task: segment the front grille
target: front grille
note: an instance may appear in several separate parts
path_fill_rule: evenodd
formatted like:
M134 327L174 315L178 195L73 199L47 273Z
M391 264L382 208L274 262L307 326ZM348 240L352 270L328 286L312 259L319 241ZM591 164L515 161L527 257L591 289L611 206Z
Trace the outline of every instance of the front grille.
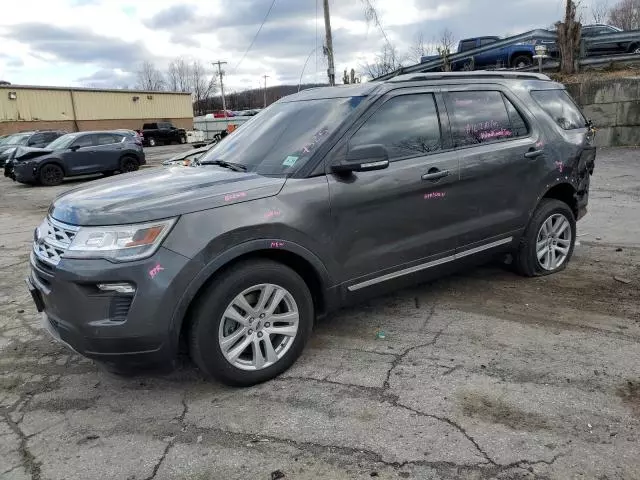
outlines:
M34 236L33 250L38 259L44 262L54 266L58 264L61 257L70 245L78 231L79 227L62 223L48 216L36 230Z

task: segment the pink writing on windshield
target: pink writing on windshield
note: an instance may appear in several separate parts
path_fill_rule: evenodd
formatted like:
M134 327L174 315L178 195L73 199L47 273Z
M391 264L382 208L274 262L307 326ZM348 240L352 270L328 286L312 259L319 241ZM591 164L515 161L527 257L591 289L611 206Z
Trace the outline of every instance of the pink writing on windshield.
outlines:
M424 199L426 200L428 199L443 198L446 196L446 192L432 192L424 194Z
M244 192L235 192L237 193L233 193L225 195L224 199L226 202L246 197L248 193Z

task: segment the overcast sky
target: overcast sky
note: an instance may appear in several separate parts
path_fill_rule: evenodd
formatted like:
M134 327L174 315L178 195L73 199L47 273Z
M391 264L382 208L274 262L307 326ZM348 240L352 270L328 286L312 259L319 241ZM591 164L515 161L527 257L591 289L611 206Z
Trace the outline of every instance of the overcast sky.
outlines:
M209 64L217 59L226 61L226 82L230 90L259 87L262 75L269 75L269 84L297 84L307 57L324 40L324 24L321 10L316 13L317 0L277 0L266 24L245 59L238 65L270 6L271 0L21 0L4 3L0 19L0 79L17 84L118 87L135 85L135 72L142 61L149 60L163 70L174 57L198 59ZM391 42L402 52L406 51L420 32L428 42L445 28L451 29L457 39L481 35L506 35L537 28L546 28L562 16L564 0L374 0L384 27ZM378 28L366 23L361 0L331 0L337 78L341 78L344 68L357 68L369 60L383 47L384 40ZM305 69L304 82L325 81L326 68L320 47L318 60L313 53ZM587 8L582 8L587 21L590 16Z

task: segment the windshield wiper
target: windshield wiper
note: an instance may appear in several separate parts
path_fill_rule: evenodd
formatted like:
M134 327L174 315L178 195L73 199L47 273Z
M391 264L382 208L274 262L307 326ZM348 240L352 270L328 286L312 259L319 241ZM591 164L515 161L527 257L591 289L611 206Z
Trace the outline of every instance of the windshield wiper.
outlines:
M239 171L246 172L248 168L244 165L236 163L224 161L225 160L213 160L209 161L198 162L201 165L214 165L219 166L230 169L234 171Z

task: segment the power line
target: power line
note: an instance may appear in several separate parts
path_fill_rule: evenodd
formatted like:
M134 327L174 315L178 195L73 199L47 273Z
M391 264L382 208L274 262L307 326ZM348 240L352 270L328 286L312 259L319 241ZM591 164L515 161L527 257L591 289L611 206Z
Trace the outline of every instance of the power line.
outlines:
M259 28L249 46L238 63L234 69L234 74L246 56L253 46L262 29L268 18L277 0L273 0L270 7Z

